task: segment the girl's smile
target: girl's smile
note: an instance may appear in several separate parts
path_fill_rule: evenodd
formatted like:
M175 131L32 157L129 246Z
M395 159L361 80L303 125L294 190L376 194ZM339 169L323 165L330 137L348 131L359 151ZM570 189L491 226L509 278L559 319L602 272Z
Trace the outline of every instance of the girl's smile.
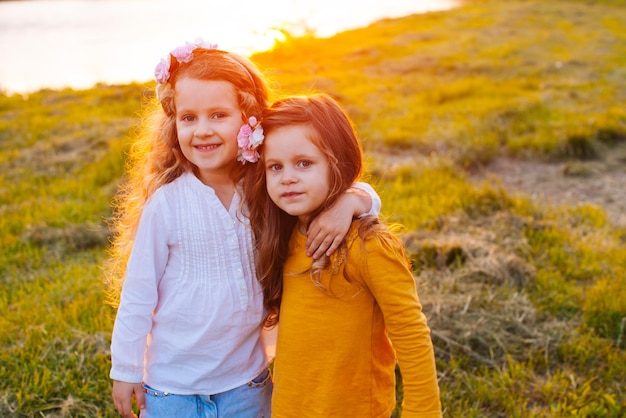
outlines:
M220 145L218 144L214 144L216 145L202 145L196 146L194 147L200 151L209 151L217 149Z

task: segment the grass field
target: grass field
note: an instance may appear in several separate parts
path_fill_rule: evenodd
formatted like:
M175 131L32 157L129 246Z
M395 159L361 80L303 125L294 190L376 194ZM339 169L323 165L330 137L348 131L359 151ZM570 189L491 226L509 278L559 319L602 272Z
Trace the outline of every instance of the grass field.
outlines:
M600 160L626 146L626 1L504 0L474 1L459 9L383 21L327 39L289 38L270 51L251 57L270 77L278 94L325 91L337 98L352 116L363 140L367 162L367 179L380 191L385 219L403 225L402 237L412 257L421 298L433 333L445 417L625 417L626 413L626 229L611 223L601 205L549 206L511 193L496 183L477 185L468 180L468 173L504 155L515 160L570 161ZM104 303L100 269L106 257L110 203L123 177L124 153L141 122L142 107L153 98L153 83L118 86L97 85L88 90L45 90L26 96L0 96L0 417L116 417L110 398L109 347L114 311Z

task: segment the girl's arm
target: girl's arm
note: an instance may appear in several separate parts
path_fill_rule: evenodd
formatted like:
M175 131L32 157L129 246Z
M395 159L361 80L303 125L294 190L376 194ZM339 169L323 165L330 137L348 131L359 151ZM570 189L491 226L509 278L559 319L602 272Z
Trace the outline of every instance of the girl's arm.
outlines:
M386 232L365 241L365 250L359 258L357 267L381 309L389 337L395 350L403 381L404 397L402 416L414 418L440 418L442 414L434 351L429 327L417 293L415 280L401 243L391 237L391 233Z
M354 217L368 215L379 216L381 205L380 198L374 189L367 183L358 182L340 196L334 204L315 218L311 223L307 231L307 256L317 259L325 254L329 256L336 251L347 233Z
M158 282L166 266L168 253L165 211L155 198L145 206L135 239L131 255L127 265L126 276L113 330L111 346L111 363L110 377L113 381L112 397L117 410L123 417L134 417L132 410L132 396L140 409L144 408L144 398L142 383L144 367L143 360L146 347L146 339L152 325L152 314L158 302Z

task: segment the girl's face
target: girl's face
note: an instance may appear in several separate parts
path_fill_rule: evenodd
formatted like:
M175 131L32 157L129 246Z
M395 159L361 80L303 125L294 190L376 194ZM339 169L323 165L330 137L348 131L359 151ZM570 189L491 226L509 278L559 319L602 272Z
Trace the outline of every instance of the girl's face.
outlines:
M178 140L184 156L198 168L201 181L210 186L223 182L229 177L236 160L238 147L237 142L237 134L243 123L243 119L233 85L225 81L203 80L185 77L177 81L174 99L176 111L176 124Z
M291 125L278 128L266 135L263 152L265 165L267 191L273 202L280 208L292 216L298 216L301 223L306 225L310 215L323 204L329 193L329 162L327 158L315 144L310 140L314 135L313 129L307 125Z

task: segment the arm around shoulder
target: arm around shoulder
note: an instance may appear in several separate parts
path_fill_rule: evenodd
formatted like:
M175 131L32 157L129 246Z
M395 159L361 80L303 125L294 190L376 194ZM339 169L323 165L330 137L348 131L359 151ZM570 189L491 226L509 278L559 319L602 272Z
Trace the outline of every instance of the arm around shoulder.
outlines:
M317 259L324 255L330 256L340 245L349 229L354 218L369 215L379 216L381 204L379 196L368 183L356 183L340 196L334 204L316 217L310 225L307 231L307 255Z
M365 210L361 211L354 216L363 217L361 216L371 215L377 217L379 216L382 204L381 200L379 196L374 189L369 183L361 182L356 182L351 188L351 190L356 192L360 197L361 195ZM369 209L365 208L369 207Z

